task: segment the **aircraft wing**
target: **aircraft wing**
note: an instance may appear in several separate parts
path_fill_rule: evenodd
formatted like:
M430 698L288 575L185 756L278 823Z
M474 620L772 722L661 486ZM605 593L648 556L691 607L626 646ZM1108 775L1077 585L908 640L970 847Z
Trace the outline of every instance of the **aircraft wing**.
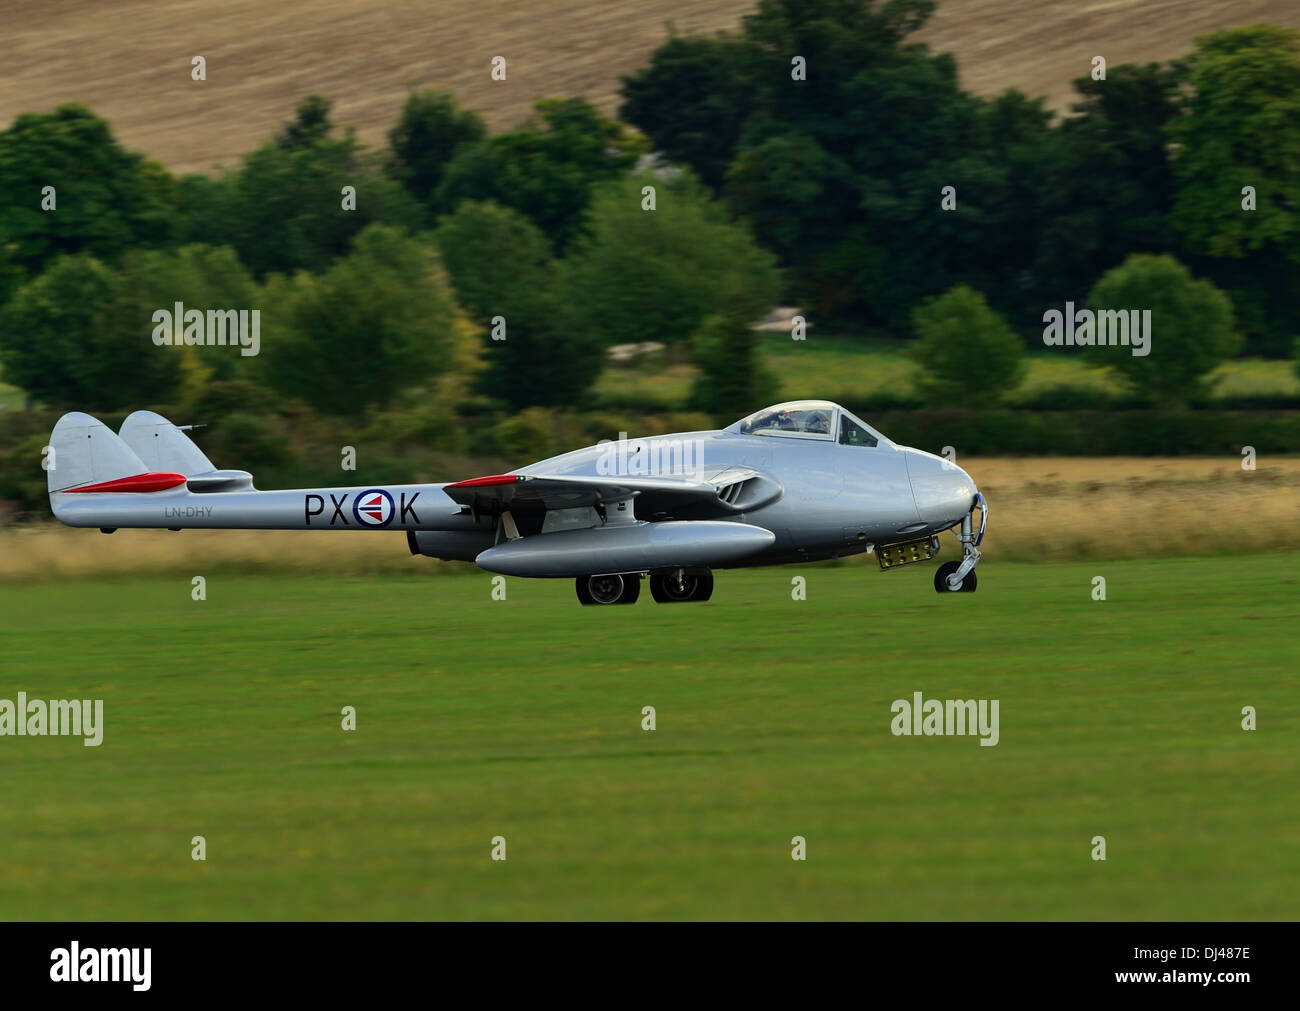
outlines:
M781 489L776 482L749 468L730 467L700 479L690 477L507 474L486 476L444 485L444 494L474 513L497 513L508 509L555 510L605 506L636 499L636 514L644 519L686 512L728 514L755 507L752 499L742 501L742 491L756 484L766 485L771 493L762 495L762 501L770 501Z

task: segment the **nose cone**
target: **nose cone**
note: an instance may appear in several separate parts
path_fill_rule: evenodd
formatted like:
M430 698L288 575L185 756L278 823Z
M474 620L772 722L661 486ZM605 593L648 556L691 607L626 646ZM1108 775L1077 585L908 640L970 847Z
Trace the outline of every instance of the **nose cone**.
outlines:
M977 489L975 483L965 471L948 460L923 451L908 448L905 452L910 483L920 519L934 531L945 529L961 521L971 510Z

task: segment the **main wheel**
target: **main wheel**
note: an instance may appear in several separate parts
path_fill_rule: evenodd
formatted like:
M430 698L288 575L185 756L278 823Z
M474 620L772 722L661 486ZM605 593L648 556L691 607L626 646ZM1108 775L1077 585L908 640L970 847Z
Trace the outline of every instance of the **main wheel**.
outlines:
M638 599L640 590L640 580L638 575L607 574L576 578L575 582L576 592L581 605L593 605L632 604Z
M956 561L949 561L942 564L936 571L934 578L934 586L936 591L940 593L955 592L975 592L977 585L977 577L973 569L964 577L959 587L955 590L948 585L947 581L949 576L953 575L960 567L960 563Z
M714 580L711 572L690 574L680 571L671 573L650 575L650 589L655 601L661 603L703 601L710 599L713 590Z

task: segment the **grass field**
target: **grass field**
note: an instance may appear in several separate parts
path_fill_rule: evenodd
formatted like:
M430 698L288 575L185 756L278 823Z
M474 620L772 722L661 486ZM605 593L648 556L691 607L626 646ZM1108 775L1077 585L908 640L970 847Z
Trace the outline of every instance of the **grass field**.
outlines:
M213 576L204 602L191 601L188 577L69 581L0 587L3 697L103 698L105 742L92 749L71 738L2 738L5 802L0 808L0 918L796 918L1293 919L1300 915L1300 867L1292 857L1300 819L1300 688L1295 680L1298 552L1247 556L1041 565L985 564L977 595L936 596L929 566L882 575L859 566L722 573L709 605L579 609L565 582L509 580L507 601L490 601L487 575L337 577ZM924 696L1000 699L1000 743L981 748L974 737L892 737L891 700ZM807 601L790 600L794 574L808 576ZM190 860L192 836L206 836L208 861ZM1108 601L1089 599L1094 575L1108 579ZM357 730L340 730L340 708L357 707ZM488 858L495 835L507 837L507 862ZM807 862L789 859L794 835L807 838ZM1259 730L1240 729L1244 705L1257 707ZM1094 835L1107 838L1107 861L1089 859ZM645 705L657 707L657 730L640 729Z
M855 400L882 393L913 394L915 367L905 354L906 344L895 341L850 341L843 338L811 338L803 343L787 339L764 340L763 351L766 365L780 380L782 397L796 398L811 397L845 400ZM1010 397L1012 403L1052 386L1067 386L1083 389L1106 390L1114 388L1116 380L1108 372L1088 367L1079 356L1039 353L1027 356L1027 370L1023 384ZM1255 377L1262 387L1272 377L1270 369ZM810 391L826 388L828 382L835 386L834 393L815 394ZM1269 361L1281 371L1290 363Z
M850 340L840 337L811 337L806 343L771 334L763 336L762 351L765 365L778 378L780 399L810 398L854 402L884 393L912 395L915 369L904 353L907 345L891 340ZM668 411L685 409L697 370L687 362L652 363L637 366L606 368L594 387L595 397L609 406L634 405ZM1300 397L1300 380L1293 361L1244 358L1226 362L1211 372L1212 397ZM1026 375L1022 385L1007 398L1011 407L1055 387L1114 392L1118 379L1108 370L1091 368L1081 357L1041 352L1028 354Z
M24 111L45 111L64 101L86 102L107 119L123 142L179 172L207 171L216 163L230 164L272 135L306 94L321 93L335 101L335 122L355 125L362 142L380 147L410 86L453 90L464 104L484 114L494 129L507 129L526 117L538 97L580 95L614 114L620 77L645 64L672 24L682 33L734 28L755 0L627 0L613 5L581 0L481 0L466 2L403 0L208 0L202 5L151 0L67 0L41 6L39 18L25 0L0 0L0 22L5 25L5 88L0 93L0 125ZM1290 0L1111 0L1103 5L1081 5L1075 0L943 0L919 40L957 56L963 85L985 96L1014 87L1064 112L1075 98L1069 82L1090 72L1093 56L1104 55L1110 66L1185 56L1199 35L1236 25L1264 22L1300 28L1300 7ZM507 57L507 81L490 79L490 60L499 55ZM207 58L207 81L191 81L191 58Z

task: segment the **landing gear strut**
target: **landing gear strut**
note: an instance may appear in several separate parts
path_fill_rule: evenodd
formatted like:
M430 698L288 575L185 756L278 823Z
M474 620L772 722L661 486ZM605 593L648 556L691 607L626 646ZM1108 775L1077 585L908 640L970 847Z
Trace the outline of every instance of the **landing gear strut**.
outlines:
M935 572L934 585L937 592L975 592L978 582L974 569L982 556L977 546L982 542L987 523L988 513L986 501L981 493L976 493L970 512L962 519L959 538L963 548L963 557L961 563L950 561L945 563ZM973 531L972 515L976 506L982 511L978 532Z
M700 573L689 573L682 569L677 569L670 572L650 574L650 589L655 601L661 603L700 601L706 601L711 597L714 582L712 573L707 571Z

